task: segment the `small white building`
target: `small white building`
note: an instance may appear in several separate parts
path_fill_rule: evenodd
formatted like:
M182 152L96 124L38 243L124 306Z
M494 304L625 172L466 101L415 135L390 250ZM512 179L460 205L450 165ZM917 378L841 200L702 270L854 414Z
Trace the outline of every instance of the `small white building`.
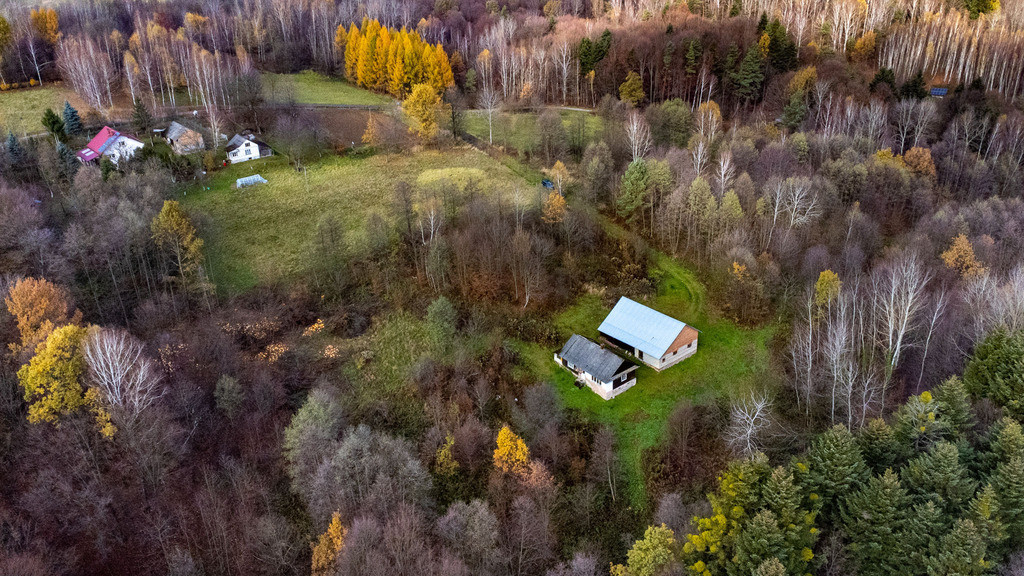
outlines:
M659 371L669 367L693 355L697 350L699 333L695 328L623 296L598 328L600 335L614 345L633 355L649 366Z
M227 158L229 162L233 164L263 157L271 156L274 153L268 145L258 140L252 135L244 136L236 134L229 141L226 147Z
M605 400L611 399L634 386L636 382L637 365L620 357L596 343L582 336L574 334L559 352L555 353L554 361L575 375L577 381L586 385Z

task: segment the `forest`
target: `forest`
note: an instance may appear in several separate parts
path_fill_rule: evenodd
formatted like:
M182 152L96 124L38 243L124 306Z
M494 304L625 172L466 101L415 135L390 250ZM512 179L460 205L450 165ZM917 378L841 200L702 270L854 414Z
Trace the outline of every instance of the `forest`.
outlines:
M62 0L0 4L0 462L0 575L319 576L380 575L607 576L1024 575L1024 59L1024 3L1005 0L349 0ZM598 325L622 296L683 320L701 333L697 354L664 371L640 366L636 385L610 401L599 397L551 358L573 334L598 339Z

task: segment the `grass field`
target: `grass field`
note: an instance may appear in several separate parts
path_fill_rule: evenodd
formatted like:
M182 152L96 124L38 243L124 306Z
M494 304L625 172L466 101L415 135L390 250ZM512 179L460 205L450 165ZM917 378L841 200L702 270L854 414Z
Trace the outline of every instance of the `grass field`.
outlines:
M538 138L536 124L538 112L519 112L517 113L495 113L492 119L493 129L493 143L509 149L524 151L532 151L537 145ZM602 120L592 113L572 110L561 110L561 114L563 126L568 133L577 123L582 118L586 141L592 140L600 128ZM466 114L466 131L486 143L489 137L489 132L486 111L474 110Z
M230 295L243 292L259 283L273 283L295 278L308 268L304 260L310 252L316 226L325 215L332 215L343 225L349 244L362 241L367 219L374 212L385 216L398 181L428 187L446 180L461 185L473 180L481 190L510 194L516 185L529 186L511 169L477 150L466 147L439 151L429 150L398 155L380 154L365 158L331 156L307 167L305 173L295 171L281 155L230 166L218 172L202 186L190 189L182 200L185 205L209 216L208 229L203 229L210 275L219 288ZM270 183L239 190L233 188L236 178L260 173Z
M343 80L326 76L312 71L307 71L296 74L283 74L263 73L264 96L271 102L282 102L293 101L300 104L355 105L387 105L394 102L391 98L359 88Z
M520 349L528 365L537 377L555 385L566 407L574 408L608 425L615 431L632 501L637 508L647 505L641 458L644 451L657 444L663 436L666 419L674 407L683 399L701 404L719 398L733 398L757 387L774 385L779 378L771 366L767 342L775 329L770 327L753 330L744 329L714 314L707 305L705 287L692 272L667 256L657 254L655 270L661 277L656 296L647 305L690 324L701 331L697 354L660 373L641 364L637 386L609 401L605 401L587 388L577 389L572 375L555 364L552 358L553 351L534 344L521 344ZM598 295L586 295L554 318L554 325L566 338L574 332L596 340L599 325L609 310Z
M0 127L5 135L8 130L18 135L30 134L44 131L41 121L43 111L47 108L53 108L59 115L62 111L64 101L71 96L59 86L47 85L39 88L20 89L0 92ZM79 112L85 113L80 107Z

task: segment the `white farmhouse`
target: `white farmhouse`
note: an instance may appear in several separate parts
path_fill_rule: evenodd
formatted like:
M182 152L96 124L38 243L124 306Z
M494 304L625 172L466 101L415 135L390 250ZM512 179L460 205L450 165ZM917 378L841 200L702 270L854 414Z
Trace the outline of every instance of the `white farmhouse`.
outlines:
M236 134L229 141L226 147L227 158L229 162L233 164L272 155L273 153L270 147L266 144L256 139L251 134L248 137Z

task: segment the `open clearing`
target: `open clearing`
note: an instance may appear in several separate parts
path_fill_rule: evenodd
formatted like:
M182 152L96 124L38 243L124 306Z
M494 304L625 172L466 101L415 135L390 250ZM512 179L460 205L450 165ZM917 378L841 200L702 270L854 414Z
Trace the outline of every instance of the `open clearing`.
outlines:
M474 148L464 147L440 151L431 150L402 154L379 154L366 158L329 156L298 173L282 155L232 165L217 172L203 186L191 188L182 200L187 207L209 216L209 224L202 230L211 278L228 295L243 292L259 283L273 284L295 278L308 268L307 259L318 222L327 215L333 216L345 228L348 243L361 242L367 221L372 214L387 215L397 182L401 181L426 187L448 181L461 186L473 181L480 190L511 195L515 186L528 187L511 169ZM234 188L236 178L260 173L269 183L238 190Z
M41 121L43 111L47 108L52 108L60 115L65 100L71 98L72 104L77 106L76 98L59 87L54 85L47 85L42 87L12 90L0 92L0 127L5 135L8 130L17 135L21 135L37 133L44 131ZM79 111L84 114L85 110L79 106Z
M539 115L537 112L494 112L492 119L494 145L522 152L532 152L536 150L539 140L536 123ZM581 122L587 142L592 142L601 126L601 118L589 112L574 110L560 110L563 127L568 135L572 130L578 130ZM472 110L467 112L465 119L465 131L479 139L484 143L488 143L489 135L487 115L483 110Z
M359 88L343 80L327 76L311 71L307 71L296 74L285 74L263 73L264 94L268 101L279 103L294 102L298 104L379 106L393 104L394 100L386 96Z
M694 326L701 331L697 354L660 373L640 363L637 385L615 398L606 402L588 388L577 389L572 375L553 362L553 351L535 344L523 344L520 349L529 367L539 379L553 383L567 407L576 409L608 425L615 431L632 501L637 508L646 504L642 459L644 451L656 445L663 436L665 423L674 406L685 399L697 404L713 401L719 398L733 398L755 388L774 386L779 377L772 368L767 343L775 328L744 329L710 311L706 303L705 287L693 273L671 258L658 253L653 268L661 277L656 296L645 304ZM598 295L584 295L573 305L556 316L553 322L562 337L577 333L596 340L598 326L610 310Z

